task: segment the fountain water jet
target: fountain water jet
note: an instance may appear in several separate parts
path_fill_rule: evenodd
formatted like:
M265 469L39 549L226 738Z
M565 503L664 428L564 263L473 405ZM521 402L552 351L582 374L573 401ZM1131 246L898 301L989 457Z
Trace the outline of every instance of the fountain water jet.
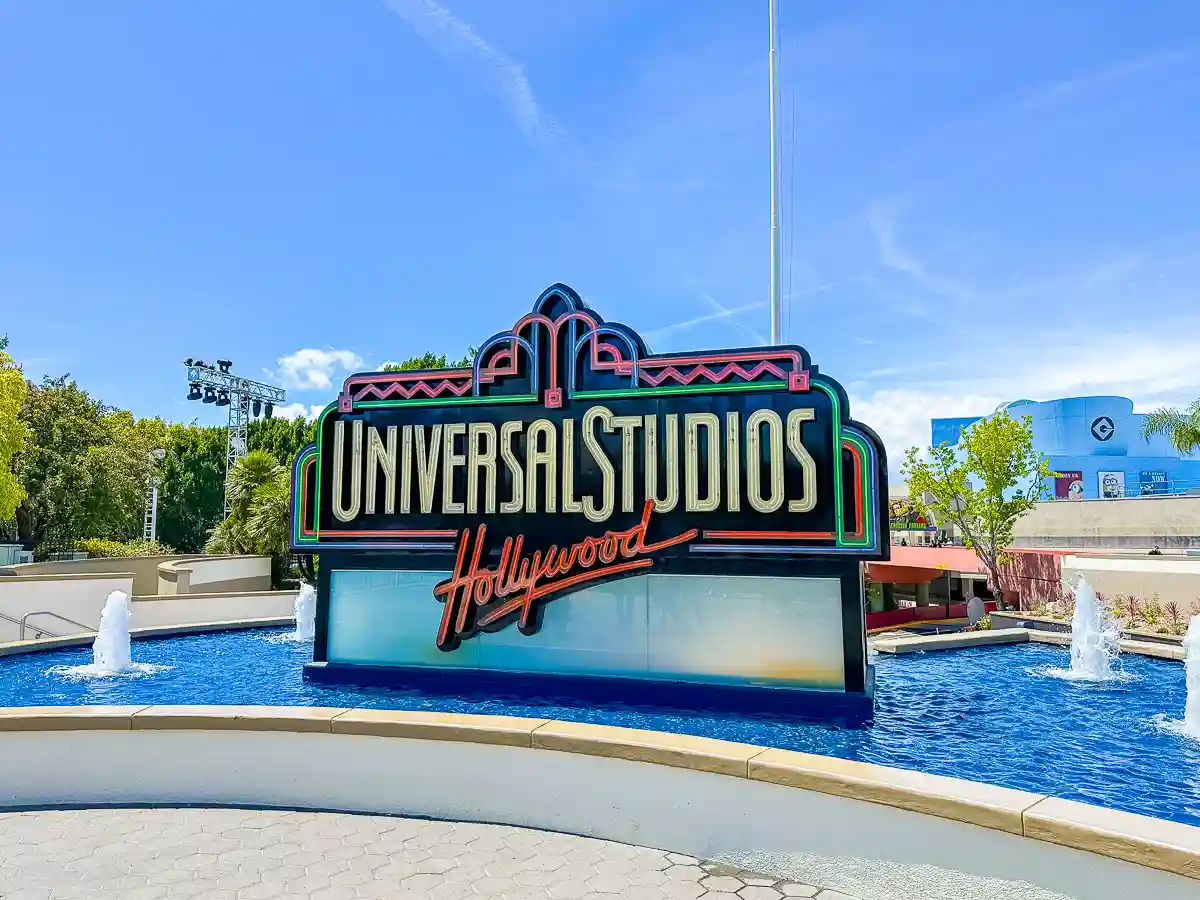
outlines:
M1187 696L1182 731L1191 736L1200 738L1200 613L1192 617L1183 645L1185 649L1185 663Z
M1116 677L1112 667L1120 652L1121 626L1108 613L1099 600L1092 586L1081 576L1075 585L1075 607L1072 622L1071 664L1069 669L1050 669L1049 674L1069 680L1092 681L1107 681Z
M294 605L294 612L296 623L293 639L299 642L313 642L315 638L315 625L316 603L315 591L311 584L304 583L300 589Z
M128 602L128 595L119 590L109 593L102 611L97 636L93 645L93 662L91 668L97 674L113 674L123 672L133 668L131 655L130 618L131 614Z
M93 660L91 664L67 667L54 667L47 671L73 679L80 678L84 679L113 676L140 676L171 668L167 666L132 662L131 656L130 611L128 594L120 590L109 593L102 611L97 634L93 644Z

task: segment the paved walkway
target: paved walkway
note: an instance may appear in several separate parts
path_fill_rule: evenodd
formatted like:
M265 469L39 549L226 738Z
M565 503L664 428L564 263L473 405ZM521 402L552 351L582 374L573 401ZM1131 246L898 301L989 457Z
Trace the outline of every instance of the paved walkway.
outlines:
M4 900L237 900L354 900L371 897L392 900L460 900L474 897L513 900L777 900L787 897L848 900L855 898L662 851L506 826L459 824L378 816L215 809L141 809L0 813L0 897Z

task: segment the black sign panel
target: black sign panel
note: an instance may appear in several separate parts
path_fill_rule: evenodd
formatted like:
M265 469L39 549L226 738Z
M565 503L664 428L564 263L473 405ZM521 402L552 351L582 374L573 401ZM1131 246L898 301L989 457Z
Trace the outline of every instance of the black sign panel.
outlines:
M481 544L480 559L497 561L507 540L521 539L525 553L584 545L601 534L626 532L645 520L645 547L695 533L652 554L659 558L711 559L778 557L856 560L888 558L886 465L882 446L872 431L850 420L845 391L811 364L806 350L793 346L654 355L632 329L600 319L570 288L557 284L540 296L531 313L482 344L471 368L353 375L319 420L317 441L295 461L294 549L454 554L468 537Z

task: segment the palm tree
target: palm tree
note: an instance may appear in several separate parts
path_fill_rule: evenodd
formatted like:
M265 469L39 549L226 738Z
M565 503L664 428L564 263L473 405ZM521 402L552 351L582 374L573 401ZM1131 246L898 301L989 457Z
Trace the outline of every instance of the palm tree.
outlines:
M1164 434L1168 436L1174 449L1185 456L1200 447L1200 400L1196 400L1183 414L1176 409L1162 408L1146 415L1143 424L1142 436L1147 439L1154 435Z
M272 454L264 450L256 450L248 453L237 461L230 471L228 478L228 491L232 511L243 519L248 518L250 507L258 490L281 476L286 477L287 471Z
M251 501L249 515L245 523L244 536L247 543L255 547L257 552L277 556L287 555L288 549L288 533L291 515L291 484L287 471L282 471L270 481L257 488Z

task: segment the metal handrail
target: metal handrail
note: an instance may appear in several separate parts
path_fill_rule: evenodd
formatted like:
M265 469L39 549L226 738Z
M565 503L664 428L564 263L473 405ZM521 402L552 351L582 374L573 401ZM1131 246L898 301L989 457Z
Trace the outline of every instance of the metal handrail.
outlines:
M30 617L40 615L47 615L52 616L58 619L83 628L85 632L96 632L97 629L52 611L44 610L40 611L32 611L25 614L18 624L20 625L20 640L25 640L25 634L27 627L27 622ZM46 636L57 637L61 635L55 635L42 629L33 629L38 633Z
M23 626L21 620L12 617L0 612L0 620L8 622L19 627ZM35 633L38 637L42 636L57 637L54 633L42 631L35 629ZM23 636L23 629L22 632L22 640Z

